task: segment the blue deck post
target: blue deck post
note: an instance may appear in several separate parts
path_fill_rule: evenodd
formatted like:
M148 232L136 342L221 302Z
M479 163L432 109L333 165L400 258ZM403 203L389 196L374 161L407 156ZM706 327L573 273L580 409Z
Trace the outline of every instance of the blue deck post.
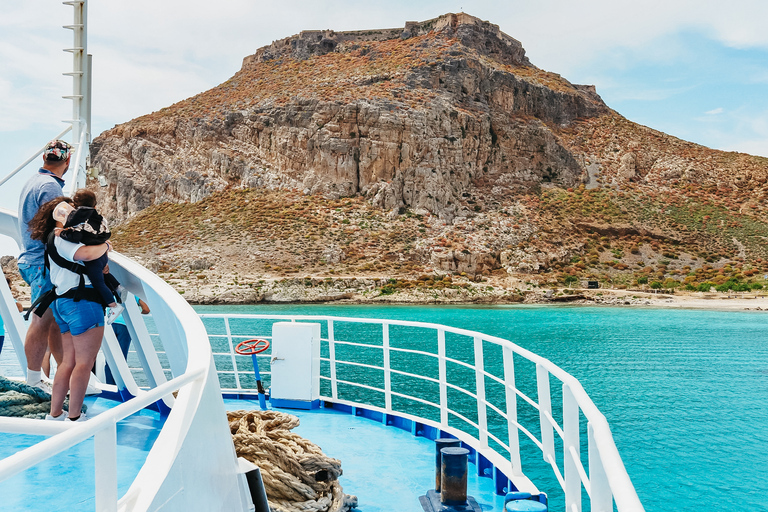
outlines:
M257 387L260 407L263 410L267 410L266 400L265 395L265 391L262 384L260 374L257 356L257 354L251 354L254 369Z

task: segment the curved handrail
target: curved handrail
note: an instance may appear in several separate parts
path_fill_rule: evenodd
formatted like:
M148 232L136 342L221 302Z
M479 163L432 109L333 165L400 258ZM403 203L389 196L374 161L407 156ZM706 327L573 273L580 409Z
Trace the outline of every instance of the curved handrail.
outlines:
M161 337L174 377L170 381L158 380L153 387L125 403L95 417L91 421L66 427L53 427L51 422L13 418L0 419L0 432L19 432L53 436L10 457L0 460L0 480L7 478L80 442L93 437L102 449L94 450L96 466L96 502L98 510L153 510L171 505L175 509L198 509L210 504L209 510L247 510L249 498L241 481L219 385L213 365L210 342L201 319L176 291L156 275L126 257L113 253L110 258L110 270L128 290L148 303L156 318L163 318ZM144 407L165 397L178 388L176 400L168 399L172 407L144 464L125 495L117 500L116 423ZM0 233L19 239L15 213L0 208ZM140 346L145 346L155 354L150 339L133 340ZM13 329L20 324L16 322L5 322ZM191 464L195 464L196 471L185 471ZM207 462L203 466L196 463L201 457ZM25 332L14 332L22 341ZM13 299L3 296L4 301Z
M514 478L523 476L519 466L518 443L510 437L510 445L504 444L482 425L487 407L506 418L510 426L530 437L544 453L565 491L567 509L581 508L581 485L588 493L594 510L611 511L613 499L619 512L639 512L644 510L618 452L605 416L598 410L578 380L550 361L505 339L465 329L424 322L311 315L231 314L200 314L203 319L225 319L226 335L210 335L228 337L231 346L235 337L231 333L230 321L260 319L274 321L302 321L327 322L329 334L323 341L329 344L329 357L320 359L330 364L329 375L320 377L331 383L332 396L320 395L323 400L374 409L386 414L395 413L451 433L473 445L489 460L502 463L496 465ZM445 380L445 375L421 375L391 369L385 357L384 366L378 367L368 361L338 360L333 356L335 344L379 349L412 354L423 351L368 343L359 340L343 341L333 338L334 325L339 323L365 324L384 328L384 338L389 340L389 326L415 327L436 332L439 343L444 343L446 333L473 339L475 348L475 364L457 361L461 366L473 369L477 375L501 381L482 367L484 341L499 346L502 350L522 357L536 365L538 401L531 399L515 386L512 358L505 355L504 382L508 394L501 404L488 402L483 385L474 390L459 390L476 399L479 406L477 424L461 413L450 409L443 395L439 404L415 396L398 393L362 382L338 379L336 365L343 364L384 370L385 382L391 382L391 375L404 375L432 382L436 380L443 386L459 389ZM408 398L427 405L441 408L441 421L437 422L393 409L389 400L383 408L351 399L339 399L335 388L342 383L387 394ZM541 434L540 440L517 422L517 396L539 411ZM552 414L549 387L550 375L560 381L563 387L563 426L558 425ZM580 410L588 421L589 477L581 461L578 419ZM449 426L447 419L449 414L460 418L479 430L477 437ZM563 440L563 462L565 469L561 472L555 461L553 431ZM511 453L506 458L487 445L488 436ZM443 361L450 361L443 348L438 347L438 354L422 352ZM246 332L236 337L270 337L261 332Z

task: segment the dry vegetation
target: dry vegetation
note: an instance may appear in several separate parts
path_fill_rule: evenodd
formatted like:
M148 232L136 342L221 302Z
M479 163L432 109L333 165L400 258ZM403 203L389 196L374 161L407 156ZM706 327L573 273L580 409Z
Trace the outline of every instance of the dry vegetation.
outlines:
M374 208L361 196L331 200L287 190L255 190L232 187L193 204L164 203L148 208L115 231L114 240L117 249L139 258L168 279L212 279L214 268L218 279L257 286L266 279L302 278L311 284L317 279L359 277L376 279L381 295L409 289L458 289L478 282L515 291L505 300L520 300L521 290L544 286L573 286L591 279L613 288L719 291L761 289L768 273L768 224L763 220L768 203L768 159L711 150L635 124L614 113L548 128L585 169L593 164L601 168L593 189L544 187L498 197L479 175L474 179L475 193L466 197L461 205L472 213L462 221L446 224L426 212L402 209L397 215ZM228 113L271 105L286 105L298 98L337 102L341 105L365 98L390 102L394 109L421 109L442 92L408 82L415 71L457 58L567 94L575 93L574 87L560 76L534 68L503 65L454 40L432 33L408 39L346 44L331 53L300 60L285 58L248 65L221 86L112 130L131 137L180 119L225 119ZM447 253L482 257L485 263L468 271L439 265L440 256ZM542 254L534 271L517 272L514 257Z
M426 214L415 214L408 209L395 217L370 206L363 198L355 197L332 201L295 192L231 189L193 204L162 204L149 208L114 232L116 249L142 260L168 280L222 279L235 284L252 286L266 279L340 279L354 277L375 279L382 295L400 290L459 288L481 281L517 292L530 286L575 286L587 280L600 280L602 287L638 289L653 288L708 291L714 286L723 291L761 288L768 269L768 253L761 241L768 237L768 226L751 212L739 214L711 202L652 197L640 201L638 193L585 189L572 190L553 189L520 198L516 213L505 210L478 214L466 222L448 226ZM568 247L567 256L544 265L536 273L507 273L497 256L507 249L551 250L552 244ZM430 258L435 252L489 253L498 264L475 273L439 270ZM741 244L738 240L754 241L752 245ZM520 300L519 294L506 299ZM189 285L180 281L178 289Z

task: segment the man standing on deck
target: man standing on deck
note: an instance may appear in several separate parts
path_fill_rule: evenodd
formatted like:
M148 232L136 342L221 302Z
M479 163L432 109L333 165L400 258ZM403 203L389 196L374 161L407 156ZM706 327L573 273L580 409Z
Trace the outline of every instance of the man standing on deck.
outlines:
M32 304L39 297L53 287L48 273L45 268L44 245L41 241L31 239L27 225L43 204L63 194L63 175L68 171L73 146L61 140L53 140L47 144L43 152L44 163L37 173L29 179L22 189L18 210L19 216L19 229L21 236L21 251L18 260L18 267L22 278L30 285ZM43 380L41 370L42 361L48 347L57 362L62 360L61 332L53 317L52 311L49 307L41 318L33 314L27 332L24 346L27 363L27 384L51 393L51 384Z

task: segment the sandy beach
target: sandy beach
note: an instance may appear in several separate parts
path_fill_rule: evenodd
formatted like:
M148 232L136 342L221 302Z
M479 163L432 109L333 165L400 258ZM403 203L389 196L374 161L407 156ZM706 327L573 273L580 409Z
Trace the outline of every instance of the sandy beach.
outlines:
M593 302L608 305L625 305L643 307L658 307L688 309L741 310L768 311L768 296L754 294L683 292L672 294L657 294L644 292L603 289L597 292L593 290L585 291L586 298L579 303Z

